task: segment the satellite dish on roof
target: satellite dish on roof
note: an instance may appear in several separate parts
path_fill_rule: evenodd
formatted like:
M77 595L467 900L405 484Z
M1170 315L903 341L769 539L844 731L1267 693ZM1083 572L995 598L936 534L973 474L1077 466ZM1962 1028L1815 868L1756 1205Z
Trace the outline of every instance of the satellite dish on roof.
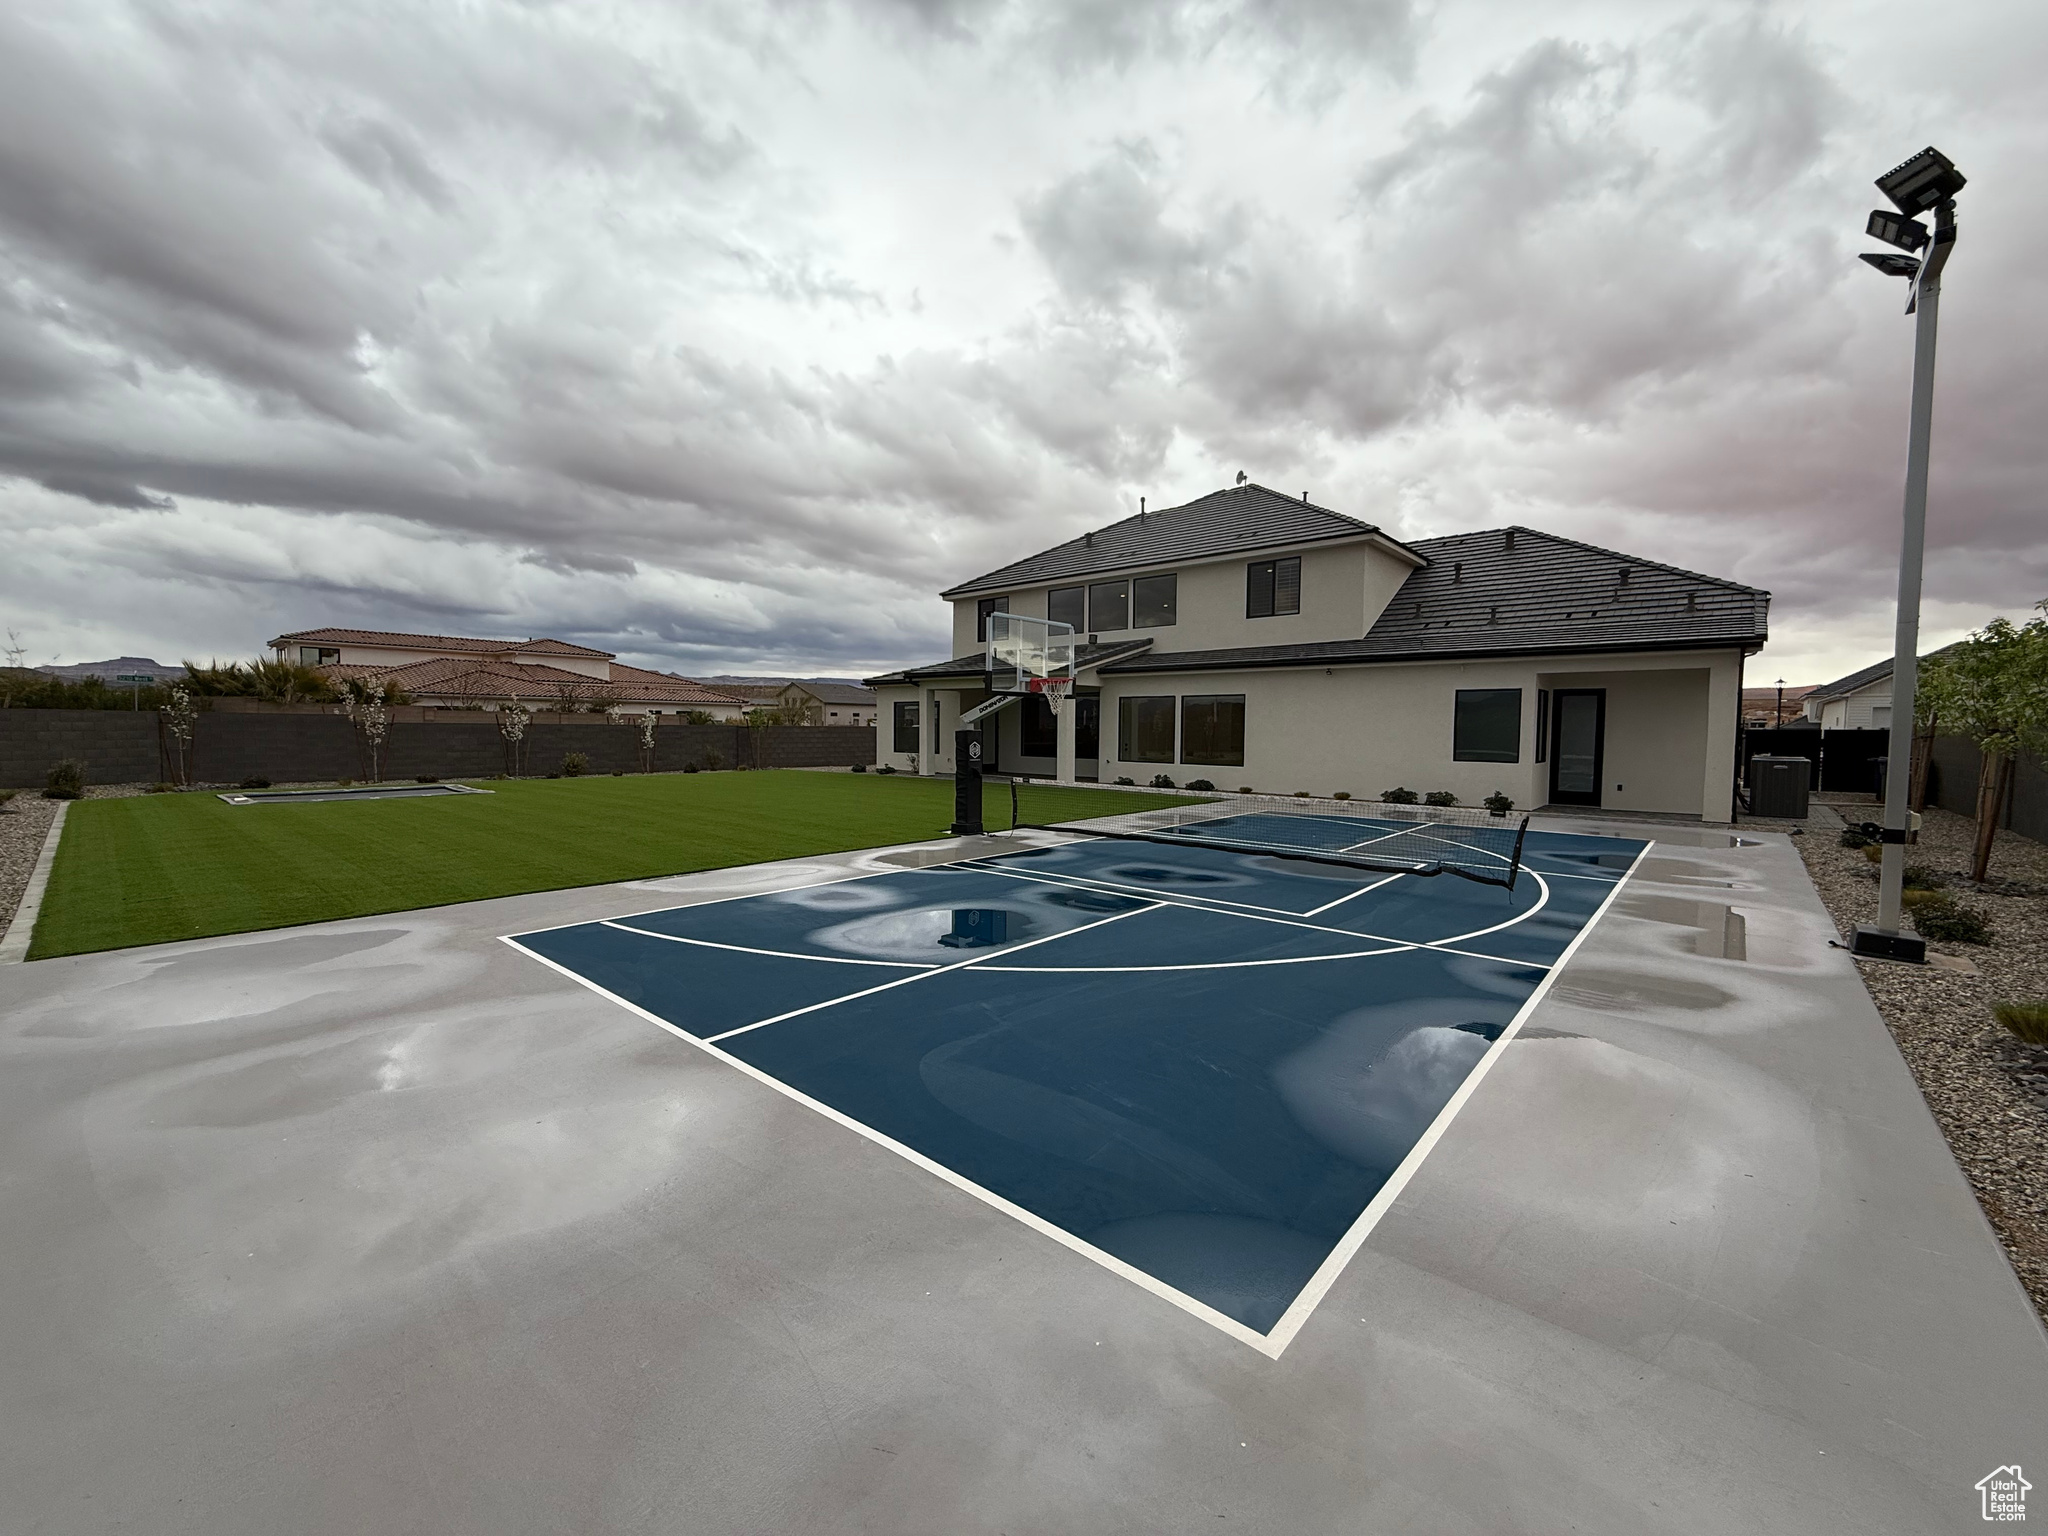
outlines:
M1236 484L1241 485L1247 481L1248 477L1246 472L1240 470L1236 476Z

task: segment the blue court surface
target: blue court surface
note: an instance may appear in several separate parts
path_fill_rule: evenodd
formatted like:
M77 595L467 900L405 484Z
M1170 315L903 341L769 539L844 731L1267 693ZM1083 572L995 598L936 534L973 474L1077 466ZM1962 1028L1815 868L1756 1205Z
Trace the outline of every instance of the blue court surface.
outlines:
M1278 859L1247 850L1079 838L1003 854L510 936L505 940L1266 1352L1279 1354L1649 845L1639 840L1529 831L1515 888Z

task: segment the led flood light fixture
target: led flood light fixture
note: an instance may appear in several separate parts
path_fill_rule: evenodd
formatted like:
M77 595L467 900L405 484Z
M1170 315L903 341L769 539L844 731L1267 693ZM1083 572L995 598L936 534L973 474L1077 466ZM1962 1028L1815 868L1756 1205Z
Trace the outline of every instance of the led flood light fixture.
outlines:
M1911 217L1950 201L1967 184L1966 179L1948 158L1931 146L1875 180L1875 184L1895 205L1901 213Z

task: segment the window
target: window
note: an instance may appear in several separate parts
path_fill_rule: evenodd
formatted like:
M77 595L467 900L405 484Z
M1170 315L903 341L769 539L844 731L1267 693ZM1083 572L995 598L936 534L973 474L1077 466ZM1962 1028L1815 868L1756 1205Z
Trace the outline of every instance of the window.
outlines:
M1088 588L1090 621L1086 628L1091 632L1123 630L1128 627L1129 582L1121 580L1093 584Z
M1300 613L1300 561L1299 556L1247 564L1247 617L1264 617Z
M1080 586L1051 589L1048 595L1047 615L1049 619L1070 625L1076 632L1084 632L1088 629L1087 614L1087 588Z
M1125 762L1148 763L1169 763L1174 761L1175 713L1176 699L1172 696L1157 697L1124 697L1119 702L1119 758Z
M1182 736L1181 761L1189 764L1243 766L1244 759L1245 696L1188 696L1182 699Z
M339 648L303 646L300 649L300 665L315 666L339 663Z
M1536 733L1534 762L1543 763L1547 758L1549 723L1549 690L1539 689L1537 693Z
M1009 597L1005 595L996 597L981 599L977 604L977 629L976 638L978 642L986 642L989 617L994 613L1009 613Z
M1169 574L1135 578L1132 584L1132 624L1133 628L1173 626L1176 622L1177 576Z
M1046 758L1055 757L1057 752L1057 722L1049 703L1043 695L1033 694L1024 698L1020 720L1020 752L1025 756Z
M913 754L919 751L919 736L918 721L919 705L915 700L896 702L893 707L893 750L898 753Z
M1456 691L1453 758L1457 761L1492 762L1519 762L1521 689L1462 689Z
M1873 706L1871 725L1873 729L1889 729L1891 723L1892 709L1890 704Z

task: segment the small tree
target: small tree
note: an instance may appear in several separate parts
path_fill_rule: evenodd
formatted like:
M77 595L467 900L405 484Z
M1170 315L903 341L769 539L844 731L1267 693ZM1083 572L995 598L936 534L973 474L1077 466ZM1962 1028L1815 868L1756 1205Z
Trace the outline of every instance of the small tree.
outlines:
M1921 670L1915 697L1916 721L1936 722L1973 742L1981 756L1975 811L1976 834L1970 878L1980 882L1986 879L1999 816L2019 752L2048 756L2048 618L2037 618L2020 627L2000 616L1984 628L1932 658ZM2035 606L2048 612L2048 600Z
M521 770L526 730L531 718L531 713L516 696L498 707L498 727L505 746L507 775L518 778Z
M655 740L659 717L656 711L649 709L640 714L638 725L642 772L654 772Z
M386 686L371 687L359 679L351 679L344 686L342 694L342 711L356 730L368 780L377 783L382 778L382 751L390 723Z
M190 787L189 764L190 750L195 733L198 707L191 694L182 683L173 683L168 691L168 700L159 711L160 720L171 750L174 781L183 787Z

